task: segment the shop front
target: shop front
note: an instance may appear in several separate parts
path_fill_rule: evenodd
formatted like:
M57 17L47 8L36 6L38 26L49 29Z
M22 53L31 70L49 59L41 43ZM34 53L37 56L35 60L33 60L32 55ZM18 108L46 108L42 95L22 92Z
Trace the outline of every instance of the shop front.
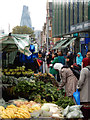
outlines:
M73 35L78 35L74 37L78 37L78 40L79 40L79 44L78 44L79 46L78 47L79 47L79 49L81 52L84 58L85 56L87 51L90 50L90 20L87 21L85 22L79 23L80 24L72 25L70 29L71 31L70 31ZM79 44L80 44L80 45Z

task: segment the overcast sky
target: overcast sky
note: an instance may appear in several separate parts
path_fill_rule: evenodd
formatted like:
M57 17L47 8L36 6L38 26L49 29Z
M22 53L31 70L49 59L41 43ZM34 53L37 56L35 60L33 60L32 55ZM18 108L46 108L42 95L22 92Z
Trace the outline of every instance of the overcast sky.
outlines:
M31 19L32 23L32 27L34 27L36 31L37 30L42 30L42 25L43 27L45 20L46 22L46 2L47 0L4 0L0 0L0 29L4 29L6 34L7 33L8 33L9 30L8 29L9 23L10 25L10 33L12 29L12 28L18 25L20 25L21 15L22 15L23 5L27 5L29 9ZM49 1L51 2L53 0L48 0Z

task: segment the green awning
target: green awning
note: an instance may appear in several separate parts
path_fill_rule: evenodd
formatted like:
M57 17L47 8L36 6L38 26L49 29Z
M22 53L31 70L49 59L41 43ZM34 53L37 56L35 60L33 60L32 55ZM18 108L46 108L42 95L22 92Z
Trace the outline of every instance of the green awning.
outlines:
M28 56L32 55L31 54L31 52L29 50L30 44L29 35L24 35L12 34L11 36L5 35L1 35L0 38L0 43L2 46L1 50L7 52L11 52L17 50L18 50L24 54Z
M61 42L56 45L53 49L57 49L61 47L68 39L63 39L65 40L61 40Z
M68 45L72 43L76 38L73 38L63 46L62 45L61 49L65 49Z

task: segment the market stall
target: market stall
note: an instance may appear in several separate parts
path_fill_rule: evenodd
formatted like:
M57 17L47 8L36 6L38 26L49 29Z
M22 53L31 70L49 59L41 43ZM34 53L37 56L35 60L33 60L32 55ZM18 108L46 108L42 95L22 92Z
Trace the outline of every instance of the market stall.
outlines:
M35 74L33 70L29 69L27 69L27 71L25 66L17 66L14 68L6 68L2 69L2 73L0 81L1 84L2 82L2 96L5 101L0 107L0 117L1 119L10 118L10 119L21 118L25 119L26 118L30 118L50 119L58 119L82 118L84 117L82 111L80 110L82 106L80 105L75 105L73 99L66 96L65 95L65 91L66 90L62 89L58 91L57 89L59 85L55 78L50 74L48 73L43 73L45 74L39 73ZM26 38L26 36L24 37L18 36L18 37L14 35L12 35L7 36L2 36L4 37L0 38L0 42L2 43L2 51L9 53L14 50L17 49L25 55L28 56L29 61L31 58L31 53L35 52L35 51L32 46L31 48L29 42Z

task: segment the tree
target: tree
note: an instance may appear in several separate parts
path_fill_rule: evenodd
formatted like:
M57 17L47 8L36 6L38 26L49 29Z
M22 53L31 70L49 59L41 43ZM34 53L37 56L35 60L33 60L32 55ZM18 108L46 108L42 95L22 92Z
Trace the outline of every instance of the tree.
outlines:
M12 31L13 34L29 34L33 37L35 37L34 32L32 29L26 26L17 26L13 28Z

